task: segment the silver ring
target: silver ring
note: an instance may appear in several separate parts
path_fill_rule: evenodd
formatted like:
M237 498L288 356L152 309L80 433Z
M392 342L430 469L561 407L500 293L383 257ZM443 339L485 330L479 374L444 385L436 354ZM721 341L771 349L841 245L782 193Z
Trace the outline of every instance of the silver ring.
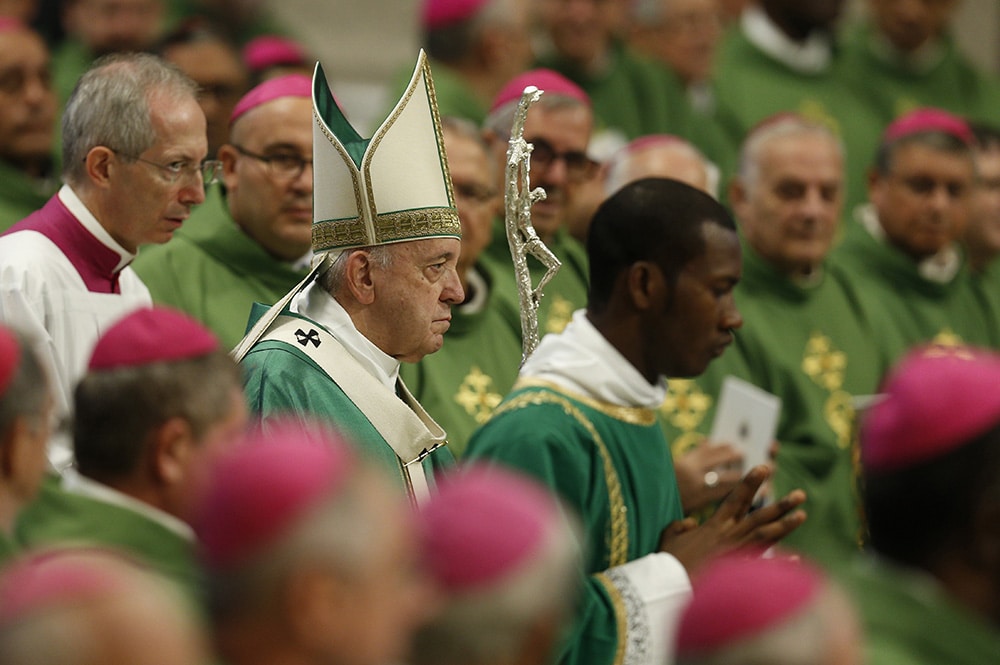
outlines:
M715 470L711 470L706 472L704 476L704 484L706 488L711 489L717 486L720 481L720 476Z

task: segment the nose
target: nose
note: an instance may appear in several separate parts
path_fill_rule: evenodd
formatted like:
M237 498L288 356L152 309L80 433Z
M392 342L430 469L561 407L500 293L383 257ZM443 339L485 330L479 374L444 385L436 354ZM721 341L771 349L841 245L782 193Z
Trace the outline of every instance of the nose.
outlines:
M191 179L178 193L178 199L182 204L190 206L203 203L205 199L205 191L202 177L199 173L195 178Z
M722 318L722 328L735 331L743 326L743 319L741 314L732 295L730 295L725 303Z
M822 217L826 211L827 204L818 188L811 187L807 189L803 202L803 212L807 219L814 220Z
M292 182L292 186L294 190L310 193L313 191L313 165L311 161L304 164L302 170Z
M456 268L452 267L447 272L445 278L446 282L440 299L450 305L457 305L464 302L465 296Z

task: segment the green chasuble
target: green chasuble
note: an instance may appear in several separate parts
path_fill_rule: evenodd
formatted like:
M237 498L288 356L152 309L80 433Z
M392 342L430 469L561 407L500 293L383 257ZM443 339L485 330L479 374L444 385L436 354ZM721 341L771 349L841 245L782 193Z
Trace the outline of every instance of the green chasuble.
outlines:
M882 355L892 364L911 347L922 344L995 346L988 307L974 286L964 262L952 279L943 282L929 279L921 274L918 264L900 250L875 237L861 223L855 223L845 236L844 242L831 253L831 267L855 295L863 314L872 324L874 341Z
M43 207L48 200L59 190L59 178L45 179L32 178L22 171L0 160L0 233L5 231L19 221Z
M49 477L44 483L38 496L19 517L17 535L25 547L48 545L98 545L119 549L135 557L177 584L198 608L202 605L202 576L197 562L193 537L187 538L150 517L129 508L100 500L63 488L59 477Z
M502 399L511 389L517 377L522 352L520 335L510 327L500 310L494 306L495 296L490 284L492 277L477 270L483 277L484 302L474 304L476 310L470 313L467 306L453 307L451 326L445 335L443 347L436 352L425 356L417 363L403 363L400 367L400 375L413 395L448 434L449 448L455 456L461 456L476 428L486 422Z
M618 130L627 141L643 135L659 133L676 133L689 112L687 99L682 88L669 85L659 67L653 62L633 52L623 44L617 42L609 46L601 73L583 72L579 67L558 56L539 59L538 66L558 71L581 87L590 97L595 118L595 129Z
M230 215L221 188L215 187L206 202L197 208L169 243L144 247L132 266L150 291L154 302L174 307L191 315L215 333L226 348L233 348L244 336L251 307L256 302L271 304L279 300L307 274L308 268L295 269L288 263L273 258L256 242L240 230Z
M470 460L492 460L534 476L558 494L582 518L586 536L583 545L587 579L571 632L558 656L561 663L608 665L621 662L634 640L642 640L642 630L630 621L635 609L630 603L635 598L624 597L613 569L657 551L662 529L683 515L668 448L653 410L612 405L541 382L528 380L517 385L488 422L473 437L466 455ZM645 627L652 630L663 631L663 626Z
M781 398L782 406L776 434L779 444L773 490L778 497L798 487L807 492L807 522L781 542L820 560L842 559L857 549L860 536L860 509L857 499L853 456L856 430L853 397L875 394L888 363L873 345L871 327L848 288L837 275L825 271L816 282L805 285L795 283L777 271L744 242L744 274L734 294L745 323L736 333L734 346L712 364L704 376L687 383L671 379L663 411L667 439L696 444L711 431L715 404L724 375L733 374ZM678 425L690 425L698 412L697 426L688 432Z
M815 73L798 71L765 53L749 40L738 25L734 25L722 41L717 55L713 82L716 94L716 119L737 149L749 131L761 121L779 112L795 112L829 127L845 142L846 154L847 188L845 203L847 211L866 197L866 173L873 160L883 127L882 121L864 101L856 96L836 74L834 65Z
M586 306L589 275L588 260L584 246L570 235L565 228L560 228L546 244L550 250L563 264L552 280L545 287L538 311L538 331L540 337L548 333L562 332L574 312ZM511 327L521 336L520 302L514 269L502 217L494 221L492 242L483 254L480 260L492 276L495 293L493 307L497 308ZM544 266L530 255L527 260L533 286L537 284L545 272Z
M867 665L984 665L997 662L1000 657L1000 631L985 619L950 599L936 581L925 573L901 568L889 562L870 557L861 559L838 573L839 582L844 583L860 613L865 634Z
M937 53L928 55L927 63L909 63L900 58L870 24L857 25L848 36L839 66L839 75L876 110L882 123L887 124L897 117L920 107L932 106L946 109L970 119L996 124L1000 100L1000 80L977 69L959 52L952 37L946 34L936 43Z
M241 361L244 374L244 388L250 411L258 417L265 426L275 418L288 417L326 422L342 432L372 460L398 482L401 489L408 489L406 478L399 459L393 449L366 415L348 396L337 382L300 348L278 340L265 340L256 344ZM433 453L423 458L422 464L429 482L433 483L433 469L450 466L455 460L446 447L436 449ZM303 316L286 311L286 315L303 321L303 331L319 324ZM385 418L394 418L394 414L386 413ZM398 405L407 408L401 399Z
M971 279L973 287L980 300L984 303L990 323L991 337L994 348L1000 346L1000 258L993 260L982 272L972 274Z

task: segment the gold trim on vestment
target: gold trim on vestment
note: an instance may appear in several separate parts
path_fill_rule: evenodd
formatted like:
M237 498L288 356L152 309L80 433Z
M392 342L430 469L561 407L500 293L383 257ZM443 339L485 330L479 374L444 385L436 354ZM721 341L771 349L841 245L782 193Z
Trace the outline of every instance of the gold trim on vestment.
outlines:
M609 567L624 565L628 560L628 533L627 510L623 497L619 478L608 449L593 423L574 405L566 397L550 392L533 391L521 394L502 404L494 413L494 418L504 413L532 405L553 404L560 406L566 414L573 418L584 427L592 438L601 457L608 494L610 514L610 531L608 535Z
M612 418L634 425L651 426L657 422L656 410L640 407L628 407L609 404L566 389L556 383L536 378L523 378L517 380L512 390L516 390L525 387L544 387L566 395Z
M594 575L594 577L606 590L613 607L615 616L617 632L617 642L614 661L614 665L622 665L625 657L627 642L627 613L623 599L619 590L610 579L607 574L602 572Z

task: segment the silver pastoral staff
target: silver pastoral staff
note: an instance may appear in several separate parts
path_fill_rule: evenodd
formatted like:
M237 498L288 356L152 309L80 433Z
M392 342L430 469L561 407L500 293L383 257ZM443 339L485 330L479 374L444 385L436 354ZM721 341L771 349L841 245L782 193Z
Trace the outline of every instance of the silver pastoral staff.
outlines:
M523 139L524 124L529 107L540 98L543 92L532 85L524 89L515 115L510 136L505 175L505 228L514 266L519 295L522 332L522 365L539 343L537 312L544 287L561 267L561 263L538 236L531 223L531 206L546 197L545 192L541 187L530 190L530 158L533 146ZM530 253L545 266L546 271L536 287L532 287L527 257Z

